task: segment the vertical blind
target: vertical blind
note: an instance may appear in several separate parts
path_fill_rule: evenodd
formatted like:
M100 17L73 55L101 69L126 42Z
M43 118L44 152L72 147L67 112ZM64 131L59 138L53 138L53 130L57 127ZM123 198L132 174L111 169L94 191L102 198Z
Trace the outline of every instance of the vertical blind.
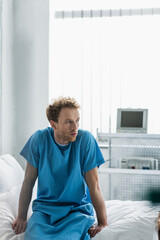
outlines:
M117 16L113 17L114 10L109 17L94 17L93 11L91 17L84 17L87 12L59 11L55 12L50 21L50 87L50 100L62 96L70 96L75 97L81 106L81 128L90 130L95 136L97 128L105 132L116 132L116 120L117 108L121 107L126 108L148 108L149 112L148 123L148 133L160 133L159 85L160 79L159 63L160 59L160 36L159 31L160 15L160 9L156 9L141 10L141 15L137 14L133 9L132 14L122 16L123 10L116 10ZM104 16L100 10L96 12Z

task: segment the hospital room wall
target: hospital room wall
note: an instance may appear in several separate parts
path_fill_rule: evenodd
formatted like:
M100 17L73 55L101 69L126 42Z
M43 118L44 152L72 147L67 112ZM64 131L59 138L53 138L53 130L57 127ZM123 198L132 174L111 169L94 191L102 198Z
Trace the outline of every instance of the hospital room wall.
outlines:
M1 52L2 54L1 41L1 36L2 38L1 33L1 29L2 17L1 12L2 14L2 0L0 0L0 151L1 153L2 138L1 134L2 132L2 117L1 119L2 113L2 100L1 102L2 96L2 69L1 54L2 56Z
M49 0L3 0L2 11L2 77L1 84L2 88L1 101L1 127L2 131L1 138L2 139L0 148L2 155L7 153L13 155L20 163L24 168L26 164L24 159L18 154L23 146L32 133L38 129L45 128L48 124L45 114L45 110L48 103L48 45L49 33L48 29L49 13Z

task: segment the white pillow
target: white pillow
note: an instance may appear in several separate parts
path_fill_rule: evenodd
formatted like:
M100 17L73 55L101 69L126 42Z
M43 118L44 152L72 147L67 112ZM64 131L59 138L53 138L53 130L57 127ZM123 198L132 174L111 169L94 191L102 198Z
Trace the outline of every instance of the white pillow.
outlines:
M24 240L24 233L16 235L15 233L12 229L12 224L13 222L17 217L18 212L18 208L19 196L22 184L19 184L19 185L12 187L8 192L0 194L0 240ZM37 186L37 184L36 184L33 191L33 195L31 203L36 196ZM31 215L32 213L32 204L30 204L28 212L28 220Z
M0 194L0 239L3 240L7 240L11 239L18 240L23 240L24 238L24 233L19 235L16 235L12 229L12 224L15 219L16 219L18 208L18 203L19 195L21 187L21 184L18 184L20 185L14 187L9 191L5 193Z
M15 158L8 154L4 154L6 155L0 155L0 193L2 193L6 192L11 188L16 185L20 183L22 183L24 176L24 171L20 165Z

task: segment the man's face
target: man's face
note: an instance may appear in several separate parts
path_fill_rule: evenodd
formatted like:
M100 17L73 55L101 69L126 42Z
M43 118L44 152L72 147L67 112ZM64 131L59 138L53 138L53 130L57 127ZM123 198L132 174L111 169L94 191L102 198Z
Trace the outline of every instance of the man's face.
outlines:
M53 121L50 122L51 125L54 130L54 136L57 143L62 144L67 144L70 142L74 142L76 139L77 133L78 135L79 122L80 118L78 109L62 108L59 115L58 122L59 123L57 123Z

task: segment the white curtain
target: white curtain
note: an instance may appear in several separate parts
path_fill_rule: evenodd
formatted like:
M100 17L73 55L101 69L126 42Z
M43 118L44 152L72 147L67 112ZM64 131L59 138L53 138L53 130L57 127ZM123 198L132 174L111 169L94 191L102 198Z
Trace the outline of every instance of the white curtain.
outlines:
M160 35L158 30L160 22L160 15L149 16L136 16L105 18L72 18L58 19L52 18L50 24L51 29L50 40L50 100L61 95L74 97L81 103L81 128L88 129L96 136L96 128L106 131L116 132L116 120L117 108L121 107L144 108L148 108L149 112L148 123L148 133L160 133L159 83L160 79L159 63L160 53Z

